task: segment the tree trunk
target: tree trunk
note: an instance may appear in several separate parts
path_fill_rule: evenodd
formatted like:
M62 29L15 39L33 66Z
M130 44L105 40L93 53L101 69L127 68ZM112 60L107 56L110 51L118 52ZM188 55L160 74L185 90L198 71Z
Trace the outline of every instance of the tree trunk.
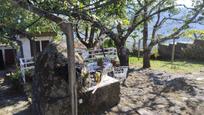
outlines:
M144 50L143 57L143 68L150 68L151 67L150 64L150 50Z
M128 49L123 46L121 47L117 47L117 49L118 57L120 62L120 66L129 66L129 61L128 56L129 58L129 53Z
M151 51L148 47L147 43L148 37L148 20L145 20L143 24L143 68L149 68L150 66L150 51ZM144 19L147 19L147 8L145 5L144 12L144 16L143 14ZM146 0L145 3L146 5Z

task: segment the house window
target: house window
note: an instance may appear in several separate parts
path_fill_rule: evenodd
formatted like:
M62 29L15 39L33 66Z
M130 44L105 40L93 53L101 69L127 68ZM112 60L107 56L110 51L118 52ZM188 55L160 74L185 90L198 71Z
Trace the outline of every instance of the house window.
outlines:
M41 52L46 48L49 43L49 40L42 40L40 41L35 41L31 43L31 55L34 56L34 52L36 49L36 53L40 53Z
M47 40L45 41L41 41L42 43L41 42L42 46L42 50L44 50L47 46L49 43L49 41Z
M38 53L41 52L40 47L40 41L35 41L36 52Z

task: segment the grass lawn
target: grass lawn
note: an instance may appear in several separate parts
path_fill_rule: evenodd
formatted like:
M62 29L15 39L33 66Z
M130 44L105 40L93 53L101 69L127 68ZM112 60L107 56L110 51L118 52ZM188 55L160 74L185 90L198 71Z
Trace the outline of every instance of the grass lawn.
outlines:
M204 61L195 61L191 60L191 61L180 60L176 60L173 64L172 66L171 61L165 61L155 60L151 60L151 69L156 70L160 70L172 73L187 73L200 72L201 70L204 71ZM138 66L138 68L142 67L142 60L144 59L140 58L139 59L136 57L129 57L129 61L130 65Z

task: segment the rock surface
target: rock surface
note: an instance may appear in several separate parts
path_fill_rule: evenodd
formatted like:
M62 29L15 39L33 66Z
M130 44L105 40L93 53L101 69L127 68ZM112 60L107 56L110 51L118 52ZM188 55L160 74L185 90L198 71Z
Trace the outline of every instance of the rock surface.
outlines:
M119 115L117 114L124 115L128 114L135 115L173 115L171 114L178 115L201 115L204 109L203 108L204 102L202 99L204 91L204 80L201 80L201 78L204 78L204 74L201 73L193 76L190 74L186 75L178 74L169 74L165 72L161 72L148 69L142 70L137 70L134 68L130 68L134 70L130 74L126 81L126 86L121 86L121 98L120 103L116 106L105 112L104 113L108 115ZM199 77L199 81L195 80Z
M83 98L83 103L81 104L79 104L79 115L93 114L99 112L99 111L103 111L109 109L114 106L115 106L119 103L120 99L119 94L120 96L120 82L118 81L116 81L98 88L95 93L92 93L93 90L91 90L87 92L83 93L83 95L81 95L82 100ZM110 79L111 80L114 78Z
M68 73L67 71L69 66L67 66L66 62L66 58L60 53L61 49L52 45L50 45L47 50L44 51L43 54L38 57L36 62L35 69L35 75L33 78L33 85L32 106L33 114L36 115L36 114L43 115L69 115L71 114L70 97L68 81L67 76L68 78ZM119 102L120 98L119 96L120 92L120 83L116 80L118 82L111 83L110 85L106 84L108 85L101 87L100 86L94 94L92 94L92 91L84 92L83 93L81 89L78 89L80 93L78 95L82 98L84 102L79 107L79 114L85 115L83 114L85 113L86 114L95 113L102 110L110 108L114 106ZM82 93L84 95L79 95ZM78 76L76 79L79 78Z
M69 87L67 82L63 77L56 74L56 68L59 66L65 66L66 63L65 58L63 55L59 53L62 49L59 48L54 45L50 45L37 59L35 65L35 75L33 76L32 97L32 109L33 115L66 115L70 114L70 96L68 91Z

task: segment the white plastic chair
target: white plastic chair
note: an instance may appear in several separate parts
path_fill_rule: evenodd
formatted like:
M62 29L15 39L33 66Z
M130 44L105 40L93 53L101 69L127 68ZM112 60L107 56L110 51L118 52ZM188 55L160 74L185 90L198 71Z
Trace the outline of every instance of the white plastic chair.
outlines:
M128 66L121 66L117 67L114 67L113 70L114 77L119 80L122 81L125 79L126 79L128 70Z
M23 82L26 83L25 74L25 72L29 70L34 69L34 61L32 57L30 58L21 58L19 59L20 63L20 69L22 76Z

